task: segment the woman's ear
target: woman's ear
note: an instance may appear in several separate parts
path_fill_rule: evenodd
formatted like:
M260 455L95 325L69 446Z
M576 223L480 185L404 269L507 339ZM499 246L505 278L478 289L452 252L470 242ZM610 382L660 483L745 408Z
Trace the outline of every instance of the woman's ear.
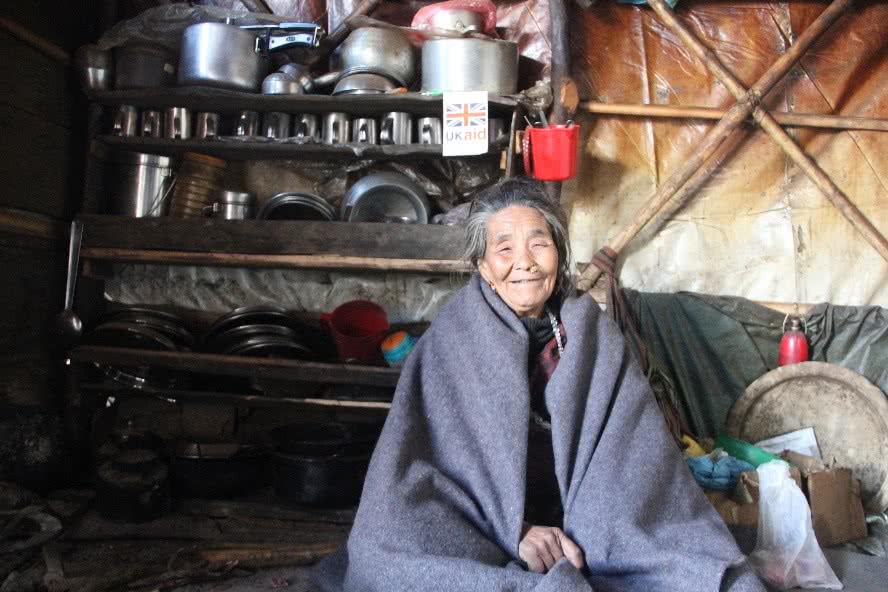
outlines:
M487 263L484 259L478 261L477 267L480 274L483 280L489 284L493 286L493 280L491 272L489 267Z

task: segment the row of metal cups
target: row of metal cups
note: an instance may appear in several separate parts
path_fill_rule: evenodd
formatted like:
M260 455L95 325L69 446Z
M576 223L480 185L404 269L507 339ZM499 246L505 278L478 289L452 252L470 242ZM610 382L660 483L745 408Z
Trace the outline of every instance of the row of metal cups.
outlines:
M122 104L116 110L111 131L113 135L128 137L137 136L176 139L211 139L224 135L278 139L297 137L312 138L327 144L357 143L399 145L414 144L442 144L442 123L439 117L415 117L407 112L388 112L379 119L367 117L352 117L342 112L293 115L281 112L269 112L262 115L255 111L245 110L238 113L229 134L222 131L220 114L210 112L198 112L192 122L192 111L186 108L172 106L164 111L144 110L140 113L136 107ZM505 119L492 118L488 123L488 138L492 144L508 133Z

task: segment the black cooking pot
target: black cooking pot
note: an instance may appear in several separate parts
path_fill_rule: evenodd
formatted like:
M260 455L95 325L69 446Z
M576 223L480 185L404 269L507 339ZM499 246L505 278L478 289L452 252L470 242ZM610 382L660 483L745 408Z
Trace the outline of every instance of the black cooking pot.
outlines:
M183 497L218 498L236 497L265 486L268 481L267 451L259 447L240 447L236 445L228 446L216 444L179 443L171 466L173 490L175 495Z
M356 504L360 496L372 452L379 434L379 426L359 424L325 423L314 424L302 423L275 428L270 434L273 449L272 456L275 490L278 496L292 504L332 507L344 507Z
M160 517L169 507L168 467L158 456L156 451L135 448L118 451L113 458L105 461L96 470L96 506L100 514L114 521L127 522L143 522Z

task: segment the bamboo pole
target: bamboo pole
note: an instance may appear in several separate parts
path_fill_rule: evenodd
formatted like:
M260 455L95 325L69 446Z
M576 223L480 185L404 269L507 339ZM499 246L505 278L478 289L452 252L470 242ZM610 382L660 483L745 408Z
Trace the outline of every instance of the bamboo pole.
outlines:
M722 109L712 108L663 105L611 103L588 101L580 104L580 108L587 112L600 115L609 115L666 118L716 120L720 119L728 112ZM779 112L769 112L781 126L876 131L888 131L888 119L838 116L822 114L810 114Z
M67 51L51 41L35 33L28 28L21 24L5 17L0 16L0 29L12 35L52 59L64 65L68 65L72 62L70 55Z
M832 180L777 122L766 110L756 106L753 116L762 128L786 153L854 227L880 255L884 260L888 262L888 241L874 225L858 209ZM670 30L680 37L687 47L705 63L707 67L738 100L754 92L759 99L765 95L757 92L756 86L748 92L740 82L720 61L676 16L662 0L650 0L648 3Z
M712 174L718 167L718 162L709 159L735 129L752 113L757 103L792 67L814 43L843 13L854 0L834 0L830 5L798 38L795 44L768 69L744 97L737 102L725 115L703 138L700 144L683 163L653 194L627 227L621 230L601 251L609 256L618 255L648 222L671 200L676 197L677 206ZM579 278L578 287L585 290L593 286L603 272L593 265L587 268ZM694 182L687 189L682 187L690 181Z

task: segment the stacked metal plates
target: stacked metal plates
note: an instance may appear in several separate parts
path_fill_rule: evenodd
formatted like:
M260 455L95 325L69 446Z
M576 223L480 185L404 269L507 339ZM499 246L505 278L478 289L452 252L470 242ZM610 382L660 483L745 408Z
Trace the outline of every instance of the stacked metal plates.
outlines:
M333 221L336 216L335 211L331 205L322 198L316 195L308 193L287 192L275 195L263 204L257 215L258 220L297 220L320 221Z
M95 327L83 339L82 344L157 351L188 351L194 347L196 340L181 318L171 313L143 307L126 307L106 313ZM181 373L143 367L121 367L96 364L102 371L116 382L129 387L139 388L147 386L170 388L181 385L182 379Z
M217 320L206 334L204 341L204 349L209 352L231 355L284 358L306 360L326 360L332 358L334 349L329 339L321 330L298 320L283 309L268 305L261 305L236 309Z

